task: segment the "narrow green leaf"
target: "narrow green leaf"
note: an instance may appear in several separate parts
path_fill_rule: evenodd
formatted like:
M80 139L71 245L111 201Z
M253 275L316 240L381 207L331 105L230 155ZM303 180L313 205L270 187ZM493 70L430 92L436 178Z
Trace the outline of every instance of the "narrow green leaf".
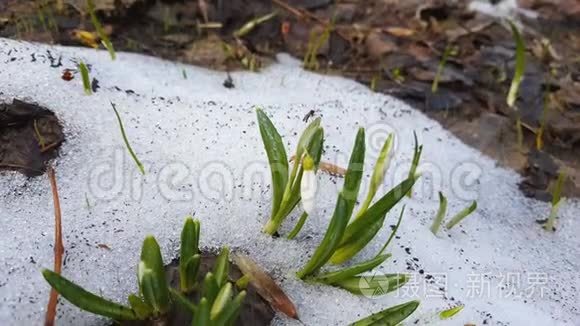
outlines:
M141 298L134 294L130 294L128 298L128 301L132 309L135 313L139 319L143 320L149 317L153 314L153 309L144 302Z
M370 260L354 265L350 267L339 270L318 275L314 279L315 281L327 284L332 284L349 278L365 272L369 271L383 263L387 258L391 257L391 254L387 254L383 255L380 255Z
M413 133L414 137L414 153L411 167L409 171L408 178L414 177L420 160L423 148L423 146L419 145L417 137L415 130ZM410 199L412 196L412 187L407 194L407 195Z
M447 200L445 196L444 196L442 192L439 192L439 208L432 225L430 229L433 234L436 235L441 225L446 213L447 207Z
M213 273L214 273L218 289L220 288L226 283L228 279L229 269L229 248L227 247L223 247L219 255L216 260Z
M384 275L356 276L334 283L333 285L344 289L354 294L359 295L372 296L372 297L384 295L397 289L404 285L410 278L404 274L386 274Z
M194 289L197 282L197 278L201 262L201 254L197 254L189 258L189 259L185 264L185 269L184 267L183 273L180 269L180 284L184 282L185 287L181 287L181 291L185 293L189 293Z
M210 305L213 304L214 301L218 293L219 289L216 279L213 273L212 272L208 272L205 277L204 279L203 292L203 297L205 297Z
M212 321L214 326L222 326L232 324L236 320L239 313L241 307L246 296L246 291L241 291Z
M520 84L522 80L524 75L526 62L525 61L525 47L523 39L518 29L514 24L514 23L508 20L516 45L516 49L515 68L514 75L510 87L507 99L507 103L509 107L513 107L517 99Z
M79 308L86 311L102 316L116 320L137 320L138 318L134 311L131 308L115 303L89 292L58 274L46 269L42 271L43 276L46 280L60 295Z
M310 275L315 272L326 263L333 253L340 242L350 216L349 213L349 204L341 192L338 197L333 217L332 218L322 241L309 261L297 274L298 277L302 279Z
M203 297L200 301L198 307L197 312L194 316L192 322L192 326L209 326L210 324L210 304L207 298Z
M306 220L308 216L309 215L305 212L303 212L296 225L293 229L288 235L287 238L290 240L295 238L296 236L300 231L305 223Z
M256 28L259 25L273 18L277 15L276 11L270 13L251 20L246 23L240 28L233 33L234 37L240 38L246 35Z
M365 151L365 132L363 128L359 128L354 144L346 174L342 193L348 203L349 219L357 199L360 187L363 171Z
M439 315L440 319L443 320L451 318L463 310L464 306L463 305L459 305L459 306L454 307L440 312Z
M243 276L238 279L235 283L236 287L239 289L246 289L251 279L249 275L245 274Z
M388 169L389 163L388 157L392 147L393 143L393 134L389 134L380 152L374 167L373 173L371 177L370 183L367 195L358 212L356 216L358 218L367 210L371 203L380 185L382 184L386 170Z
M349 326L393 326L397 325L404 320L409 316L416 310L419 305L419 301L410 301L400 305L394 306L380 312L374 314L358 321Z
M288 181L288 161L287 156L282 139L272 122L268 117L261 109L257 109L256 112L260 131L262 139L269 161L272 179L273 196L272 207L272 212L271 216L274 217L278 211L281 203L286 185ZM271 234L275 232L275 229Z
M227 282L220 290L211 308L210 313L210 319L214 320L224 309L228 305L232 299L233 291L231 283Z
M561 171L558 176L555 186L552 193L552 204L550 214L544 228L549 231L553 231L554 229L555 221L558 214L559 207L560 207L563 201L561 197L562 190L564 183L566 179L566 175L565 172Z
M111 102L111 105L114 111L118 121L123 140L130 154L140 171L144 176L145 172L144 167L143 165L137 157L135 153L130 145L128 140L126 134L121 118L117 110L115 105Z
M187 217L184 224L181 235L180 258L179 264L180 278L180 288L182 292L189 292L195 283L197 275L196 261L192 261L193 256L199 253L199 245L200 223L198 220L194 220L190 217ZM192 274L188 272L188 264L192 264L190 268L190 272L196 272ZM199 255L198 254L197 266L199 266Z
M436 93L438 89L438 86L441 75L442 74L447 61L448 57L453 54L454 50L454 47L450 44L448 44L445 49L442 57L439 63L437 71L434 79L433 80L431 89L432 93Z
M450 229L460 222L466 217L475 211L477 207L477 202L473 201L471 205L458 213L446 224L446 229Z
M388 239L377 255L378 256L382 254L386 249L392 240L395 236L399 228L402 221L403 216L405 211L405 207L407 206L403 206L399 217L397 223L391 233Z
M88 69L84 62L81 61L78 65L80 71L83 84L84 91L86 95L91 95L92 93L92 89L91 89L89 73Z
M168 287L165 275L164 265L161 254L160 248L157 242L153 236L147 236L143 243L141 254L141 261L139 267L139 283L145 302L153 307L156 312L162 313L166 313L169 309L170 300Z
M395 187L369 207L362 216L349 224L345 231L339 247L330 261L334 264L339 264L351 258L366 246L370 240L374 237L383 224L386 215L408 192L419 177L416 175L405 180Z
M180 292L175 289L171 288L170 289L170 294L173 302L177 303L179 305L189 311L193 315L195 315L197 311L197 307L186 297Z
M87 0L87 5L88 9L91 19L91 21L103 45L108 51L112 60L115 60L116 56L114 48L97 17L95 13L95 6L92 0Z

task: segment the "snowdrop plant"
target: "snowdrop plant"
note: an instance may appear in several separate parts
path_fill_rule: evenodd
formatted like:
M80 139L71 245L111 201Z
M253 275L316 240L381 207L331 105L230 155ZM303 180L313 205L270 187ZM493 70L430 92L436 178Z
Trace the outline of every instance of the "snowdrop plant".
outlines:
M226 325L234 322L237 316L246 295L246 291L240 291L235 297L232 285L228 280L229 254L227 247L222 249L211 272L208 272L202 282L197 282L200 263L199 242L199 222L188 217L182 230L179 269L179 290L171 288L167 282L164 266L159 245L153 236L147 236L143 243L140 261L138 265L138 281L139 293L128 295L129 306L119 304L92 293L86 290L58 274L46 269L42 273L47 282L63 297L76 306L83 310L112 319L118 322L127 321L152 321L163 324L176 304L182 307L192 315L192 325ZM186 295L194 290L199 291L201 299L195 305Z
M356 294L363 294L360 285L363 273L369 271L378 266L392 255L383 253L392 239L397 228L393 232L387 242L374 258L342 269L320 273L321 268L328 263L336 265L341 264L349 260L366 247L382 227L387 214L409 191L419 176L411 175L376 201L370 205L384 176L385 170L387 153L391 146L387 144L392 142L392 137L388 138L377 161L369 189L370 200L368 205L364 202L355 218L351 221L362 178L365 152L365 132L362 127L357 134L344 180L344 186L338 197L333 216L323 239L308 262L297 274L299 278L340 287ZM403 285L408 279L407 275L401 274L390 274L369 278L368 287L379 289L384 293L392 291ZM400 214L398 226L404 212L404 207Z
M281 137L271 120L261 109L256 109L261 137L267 154L270 167L273 193L272 198L272 208L270 218L264 228L264 232L271 235L275 234L280 226L301 200L303 188L308 198L307 203L302 207L306 210L297 226L303 224L308 215L308 210L313 210L316 179L315 175L322 154L323 138L323 129L320 125L320 118L313 120L306 128L299 139L294 156L294 161L291 171L289 168L288 157ZM305 184L301 182L306 175ZM300 230L295 228L293 234Z

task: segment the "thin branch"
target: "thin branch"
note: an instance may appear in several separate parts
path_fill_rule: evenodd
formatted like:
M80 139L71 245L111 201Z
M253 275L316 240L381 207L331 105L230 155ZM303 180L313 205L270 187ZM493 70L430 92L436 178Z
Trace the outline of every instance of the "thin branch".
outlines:
M51 186L53 198L55 219L55 233L54 256L54 273L60 274L61 272L64 250L62 235L61 212L58 191L54 169L50 165L47 170ZM45 326L53 326L55 323L56 311L58 300L58 294L55 289L51 289L47 310L45 317Z

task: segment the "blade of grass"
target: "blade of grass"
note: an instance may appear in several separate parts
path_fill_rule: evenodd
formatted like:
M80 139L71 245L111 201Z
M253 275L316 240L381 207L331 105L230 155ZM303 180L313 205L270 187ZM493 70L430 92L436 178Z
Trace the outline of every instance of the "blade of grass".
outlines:
M78 65L81 74L83 85L84 91L86 95L90 95L92 94L92 90L91 88L89 74L88 69L84 62L81 61Z
M131 308L109 301L99 296L93 294L56 273L46 269L42 271L43 276L46 280L57 292L74 305L86 311L102 316L121 321L126 320L134 320L138 319L137 316Z
M405 274L387 274L383 275L357 276L342 280L333 284L333 285L346 290L356 295L371 295L374 297L384 295L393 291L394 291L402 286L409 280L409 276ZM360 288L362 284L365 288Z
M442 192L439 192L439 208L432 225L430 229L433 234L436 235L442 223L446 213L447 207L447 200L445 196L444 196Z
M358 212L355 218L358 218L367 210L371 203L379 187L382 183L387 169L388 169L390 159L387 159L392 148L393 142L393 134L391 133L387 138L380 152L375 165L371 178L368 192L364 202L362 203Z
M210 319L214 320L225 308L230 303L232 299L233 292L232 283L227 282L220 290L210 310Z
M409 171L409 175L408 176L409 178L415 175L421 157L423 146L418 144L418 141L417 136L415 131L413 131L415 145L414 146L414 153L411 167ZM407 194L407 195L410 199L412 196L412 187Z
M54 267L54 272L47 271L48 274L53 273L60 275L63 261L64 247L62 237L62 219L58 189L55 173L54 169L49 165L47 172L51 187L53 200L55 220ZM54 325L55 321L58 299L58 288L53 287L50 293L49 300L47 306L47 311L45 317L45 326Z
M128 297L128 301L131 307L131 308L135 313L138 319L142 320L147 318L153 314L153 312L152 308L145 303L141 298L134 294L130 294Z
M333 284L337 282L341 281L365 272L369 271L378 266L391 256L391 254L387 254L383 255L379 255L372 259L352 266L348 268L343 269L318 275L312 279L316 281L327 284Z
M226 246L222 248L222 249L219 255L216 260L213 271L216 281L218 288L220 288L227 282L229 270L229 248Z
M476 210L477 206L477 202L473 200L472 204L458 213L447 223L445 227L448 229L450 229L460 222L466 217L468 216Z
M454 47L450 44L447 44L442 57L439 63L437 71L434 79L433 80L431 89L432 93L436 93L438 89L438 86L440 78L446 64L447 60L450 55L452 55Z
M419 301L409 301L409 302L389 308L362 319L350 325L351 326L393 326L397 325L404 320L409 316L416 310L419 305Z
M392 240L395 236L399 228L402 221L403 216L405 211L406 206L403 206L397 222L388 239L377 255L378 256L382 254L386 249L391 242Z
M200 301L198 306L197 313L195 314L191 325L194 326L210 326L210 304L207 298L203 297Z
M196 314L197 310L197 308L190 300L177 290L170 287L169 289L171 297L173 302L176 303L192 313L194 315Z
M234 37L240 38L248 34L252 31L259 25L264 23L273 18L277 15L276 11L267 14L259 17L249 21L240 28L233 33Z
M558 212L560 206L563 201L561 197L561 194L564 182L566 178L566 175L562 170L559 174L552 196L552 205L549 217L544 227L546 230L553 231L554 229L555 222Z
M115 60L116 56L114 48L97 17L95 11L95 6L93 0L87 0L87 5L90 17L91 17L91 21L105 48L107 49L112 60Z
M44 138L41 134L39 129L38 126L37 120L35 119L33 123L33 125L37 140L39 144L42 153L42 151L44 151L46 144L46 142Z
M180 283L180 288L182 292L188 292L192 290L197 278L197 268L194 267L199 265L199 254L197 259L192 261L192 258L199 253L199 244L200 224L198 220L194 220L190 217L188 217L185 222L181 234L180 259L179 263ZM192 264L190 268L188 268L188 264Z
M524 75L526 62L525 61L525 47L523 39L518 29L513 22L508 20L516 45L515 69L513 78L510 87L507 98L507 103L509 107L513 107L517 99L520 84L522 80Z
M217 326L228 325L233 325L238 315L244 300L246 296L246 291L241 291L216 317L215 319L212 319L213 325Z
M141 254L141 260L139 266L139 285L146 303L154 308L155 313L164 314L170 309L170 299L168 287L166 280L164 266L159 245L153 236L147 236L143 243Z
M115 104L111 102L111 105L117 118L119 125L122 137L127 149L140 171L142 175L145 175L145 171L143 165L137 157L131 146L128 141L124 127L120 116L116 108Z

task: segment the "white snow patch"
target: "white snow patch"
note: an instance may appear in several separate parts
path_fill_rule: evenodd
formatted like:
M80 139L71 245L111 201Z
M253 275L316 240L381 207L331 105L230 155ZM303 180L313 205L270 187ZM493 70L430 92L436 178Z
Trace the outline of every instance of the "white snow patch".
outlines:
M179 235L184 216L193 212L202 222L202 244L211 249L225 244L248 253L273 274L298 307L300 318L305 325L342 325L392 305L417 297L422 303L408 324L436 322L435 313L459 303L466 305L463 312L443 324L536 325L579 325L579 201L569 199L562 208L556 234L544 232L534 220L548 215L549 205L526 198L517 190L518 175L467 146L424 115L394 98L374 93L354 81L305 72L294 59L281 54L279 62L260 73L233 72L235 90L222 87L226 74L134 54L119 53L117 61L110 61L107 52L0 40L0 101L8 102L15 98L35 102L54 111L64 124L67 139L55 164L62 205L66 259L63 274L90 290L123 303L136 288L136 270L141 243L147 233L157 237L167 262L177 256ZM304 125L301 118L312 108L322 117L327 141L323 160L345 166L358 126L368 128L365 186L373 163L389 130L396 133L395 155L380 194L405 177L413 153L412 131L416 130L424 147L421 180L412 199L406 199L407 211L398 236L390 249L394 256L379 268L382 273L410 272L414 279L398 292L372 299L355 296L336 288L307 284L296 279L294 272L304 264L322 237L343 180L323 174L320 178L316 216L309 219L297 240L273 239L260 232L270 210L269 170L255 119L254 106L263 107L277 125L291 152ZM49 290L39 271L53 266L53 207L47 177L28 179L14 172L0 173L0 325L39 324L43 318ZM449 214L455 213L477 198L480 209L454 229L433 236L428 229L438 207L437 190L443 191L449 199ZM80 75L68 83L60 78L63 68L75 68L74 62L80 60L92 65L91 76L98 79L101 87L94 96L83 95ZM95 324L103 320L63 302L59 307L59 325ZM124 146L110 102L117 104L132 146L145 165L146 175L142 178ZM389 235L388 225L357 260L373 256ZM402 205L390 212L386 225L394 224ZM57 61L61 58L63 67L51 68L47 52ZM281 316L274 324L300 325ZM285 223L281 233L287 233L294 223ZM111 251L97 247L105 243ZM189 79L181 77L184 68Z

